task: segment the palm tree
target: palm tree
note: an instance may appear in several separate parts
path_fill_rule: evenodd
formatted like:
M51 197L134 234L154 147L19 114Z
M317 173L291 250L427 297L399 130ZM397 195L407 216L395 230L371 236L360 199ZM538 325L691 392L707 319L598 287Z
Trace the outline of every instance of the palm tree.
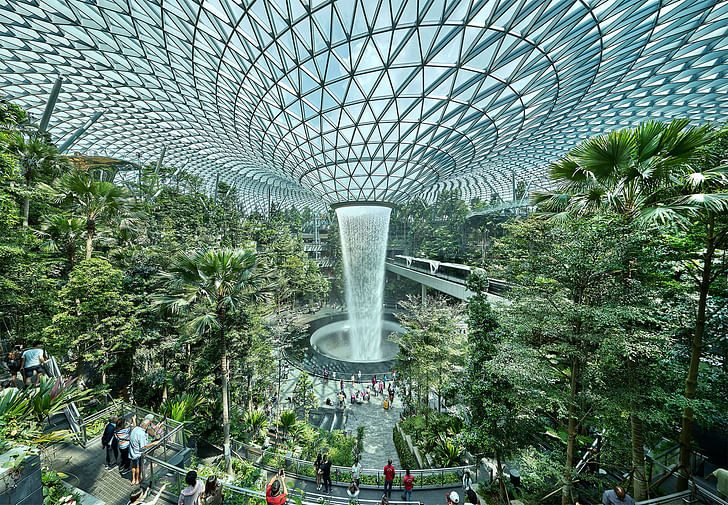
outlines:
M23 204L23 226L28 227L30 195L32 183L39 175L51 175L57 170L58 152L54 145L46 143L41 137L31 136L27 137L21 133L17 132L11 134L4 142L4 149L16 158L23 171L23 175L26 181L26 191Z
M250 434L252 439L256 440L260 434L262 430L266 427L267 423L267 418L264 411L260 410L247 411L245 418L245 422L249 427Z
M77 246L77 241L85 230L85 223L83 219L78 218L62 214L56 214L45 217L41 225L41 234L48 239L40 246L44 251L51 252L60 252L65 256L69 263L69 267L72 268L75 262L75 257Z
M90 259L93 249L93 242L97 235L99 225L117 218L120 229L133 226L136 216L133 211L134 207L134 200L130 192L124 188L107 181L94 180L87 172L75 170L65 174L54 182L52 186L42 185L57 203L67 203L73 210L74 214L83 218L86 226L86 259Z
M570 215L609 211L622 216L630 226L650 226L656 223L677 222L685 212L694 212L695 207L689 198L675 198L683 190L676 187L676 180L691 180L692 164L697 158L701 149L713 140L714 134L709 126L691 127L687 119L677 119L669 123L649 121L635 128L618 130L587 140L572 150L568 155L551 166L551 177L556 181L557 191L534 192L533 201L554 218L563 219ZM637 411L637 404L630 405L632 436L632 460L634 471L634 494L637 501L646 499L647 485L645 466L643 422ZM561 502L570 500L565 493ZM625 275L630 276L628 267Z
M222 417L226 471L231 474L232 468L230 444L229 379L230 370L227 353L227 332L237 324L236 318L249 304L261 301L267 293L265 278L257 268L258 259L255 252L241 249L212 249L202 251L179 254L169 271L161 275L165 290L154 299L160 307L179 314L193 314L188 326L197 335L217 336L221 350L220 357L221 361Z
M285 441L286 434L292 432L295 428L297 424L297 420L296 415L294 411L289 410L281 413L279 419L279 424L283 432L283 438Z

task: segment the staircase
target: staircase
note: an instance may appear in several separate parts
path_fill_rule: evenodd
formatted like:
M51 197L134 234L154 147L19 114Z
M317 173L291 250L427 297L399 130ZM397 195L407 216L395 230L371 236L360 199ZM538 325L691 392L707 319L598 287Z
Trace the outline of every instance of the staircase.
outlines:
M345 411L337 408L321 408L310 411L309 416L309 420L311 424L318 427L319 429L327 431L342 430L346 427L347 415Z

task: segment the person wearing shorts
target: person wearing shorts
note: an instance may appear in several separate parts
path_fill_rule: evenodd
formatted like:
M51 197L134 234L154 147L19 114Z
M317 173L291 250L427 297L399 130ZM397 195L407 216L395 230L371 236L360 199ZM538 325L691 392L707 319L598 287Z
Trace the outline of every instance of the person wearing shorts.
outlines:
M36 342L32 348L26 350L22 355L22 366L25 378L26 385L29 385L33 376L36 376L35 383L37 385L39 381L39 376L43 374L43 370L42 365L48 361L43 357L44 353L40 342Z

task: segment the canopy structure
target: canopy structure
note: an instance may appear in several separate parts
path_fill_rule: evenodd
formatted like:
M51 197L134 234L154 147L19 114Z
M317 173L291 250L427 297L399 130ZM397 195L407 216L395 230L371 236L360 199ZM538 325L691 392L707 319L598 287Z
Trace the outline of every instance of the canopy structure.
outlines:
M100 111L104 113L69 147L69 152L154 163L166 147L165 164L201 176L211 190L216 180L235 186L249 206L268 199L291 205L320 205L351 201L403 202L416 195L431 198L443 189L459 189L464 198L510 198L514 181L525 180L533 189L547 185L547 164L590 135L652 119L687 117L697 122L723 122L728 117L728 2L712 0L364 0L10 0L0 4L0 95L18 102L40 117L57 77L63 82L49 130L60 146Z

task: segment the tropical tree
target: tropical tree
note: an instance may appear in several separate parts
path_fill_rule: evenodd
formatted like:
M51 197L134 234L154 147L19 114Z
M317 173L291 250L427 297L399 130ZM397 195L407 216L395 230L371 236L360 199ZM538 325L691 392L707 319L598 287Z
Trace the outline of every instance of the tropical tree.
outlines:
M426 297L424 304L419 298L410 295L406 300L398 302L404 311L395 315L405 331L401 334L393 334L388 338L398 344L400 350L397 357L397 369L406 375L402 377L410 384L410 390L415 383L417 387L417 401L425 410L425 422L429 427L429 393L434 383L438 396L438 407L441 408L441 398L445 381L452 378L452 371L462 367L464 359L464 351L466 346L465 337L458 327L458 321L465 321L460 306L451 306L442 298Z
M85 230L85 224L82 219L62 214L53 214L45 217L41 225L41 236L47 238L41 247L44 251L63 254L68 261L71 268L74 265L78 240Z
M26 184L26 190L23 199L23 226L27 228L28 222L31 187L35 179L42 175L51 176L57 171L58 163L58 152L55 146L47 143L41 138L26 135L16 132L8 136L3 142L3 148L17 159L19 165L22 169Z
M557 184L557 190L535 192L532 199L543 211L558 219L564 219L569 215L608 212L621 216L629 226L653 226L658 223L674 222L682 219L685 212L694 212L701 198L676 198L676 180L703 180L695 172L693 164L698 158L701 149L713 140L713 133L709 125L693 127L687 119L677 119L670 122L648 121L635 128L618 130L587 140L572 150L568 155L551 166L551 176ZM635 401L631 408L632 444L635 500L644 500L647 496L647 480L645 466L643 422L639 407ZM640 252L635 249L627 261L632 264ZM625 282L629 283L631 268L629 264L625 269Z
M229 381L230 369L228 358L228 332L239 323L239 317L250 305L261 301L267 293L265 277L257 267L258 259L255 252L241 249L211 249L180 254L166 273L162 274L163 287L161 293L155 297L155 301L162 309L191 316L187 326L198 335L216 337L220 350L220 375L222 395L222 413L223 441L226 469L228 473L232 472L230 433Z
M135 202L130 192L126 189L110 182L95 180L86 171L74 170L55 180L52 186L44 185L44 189L48 191L56 202L69 205L75 215L83 218L85 223L86 247L86 259L90 259L93 249L93 242L97 235L99 226L117 219L119 228L127 228L133 226L136 216L133 212Z

